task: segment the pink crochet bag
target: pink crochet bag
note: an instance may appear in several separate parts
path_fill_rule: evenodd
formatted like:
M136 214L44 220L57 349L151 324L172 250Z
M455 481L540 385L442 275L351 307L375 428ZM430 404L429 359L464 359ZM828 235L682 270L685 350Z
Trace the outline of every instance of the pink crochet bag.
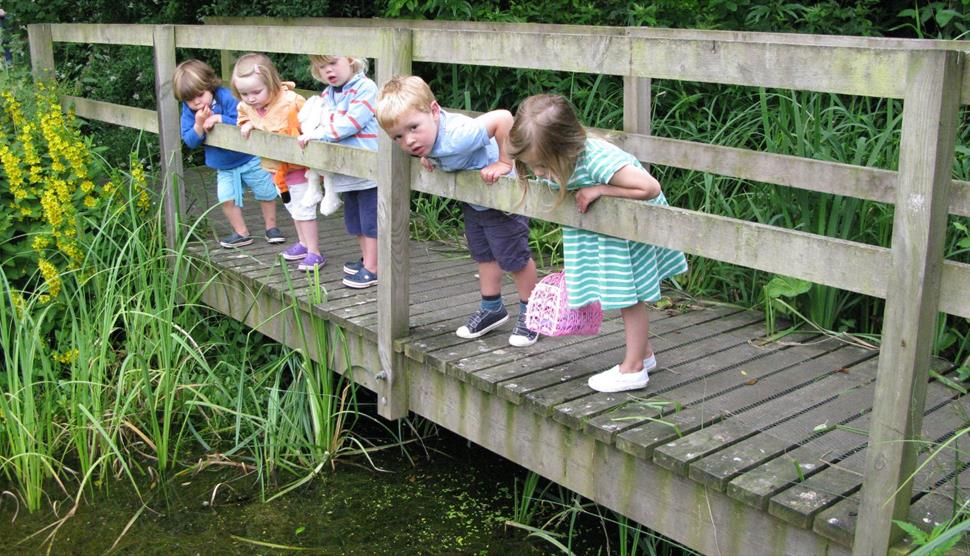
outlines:
M576 309L569 309L567 299L567 290L563 271L547 275L534 288L529 298L526 316L526 325L528 329L549 336L582 335L593 335L598 333L603 319L603 314L600 303L597 301Z

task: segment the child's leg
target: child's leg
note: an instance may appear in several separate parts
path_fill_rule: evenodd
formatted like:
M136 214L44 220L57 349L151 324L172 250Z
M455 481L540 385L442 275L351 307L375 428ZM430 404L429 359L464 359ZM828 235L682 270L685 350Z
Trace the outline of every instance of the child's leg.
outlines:
M634 305L621 309L621 315L624 322L626 345L625 357L620 366L620 373L635 373L644 369L644 359L653 355L652 346L649 339L649 315L646 305L638 302Z
M275 201L260 201L260 206L262 215L264 222L264 228L267 230L277 227L276 212L276 202Z
M537 272L535 262L530 258L525 267L518 271L512 273L519 297L520 301L528 301L529 298L537 282Z
M318 236L318 227L316 219L310 220L295 221L296 226L301 238L301 242L307 249L309 253L320 255Z
M619 364L589 377L588 382L589 387L600 392L616 392L640 389L646 387L649 381L649 370L656 365L648 335L649 331L649 314L645 304L639 302L634 305L620 309L624 323L626 344L626 351L624 360ZM650 361L645 361L646 355L650 353Z
M364 267L370 272L377 274L378 256L378 243L377 238L373 238L361 235L358 238L361 250Z
M479 262L478 266L479 274L480 291L483 297L487 297L500 296L502 280L504 274L497 261L490 261L488 262Z
M241 236L248 236L249 233L243 217L241 208L235 204L234 200L228 200L221 204L222 210L224 214L234 231Z

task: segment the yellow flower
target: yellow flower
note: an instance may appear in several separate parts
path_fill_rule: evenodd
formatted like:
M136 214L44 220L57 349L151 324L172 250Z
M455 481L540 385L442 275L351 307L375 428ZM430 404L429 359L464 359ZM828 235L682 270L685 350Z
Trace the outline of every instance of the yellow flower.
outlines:
M49 261L45 258L39 258L37 264L42 276L48 287L48 292L49 298L45 301L42 295L42 302L47 302L59 295L62 285L60 275L56 267Z
M72 364L78 357L80 351L76 348L70 349L60 354L58 354L55 352L52 353L54 359L59 362L63 364Z
M47 236L40 235L36 235L32 241L32 248L37 251L42 251L50 245L51 241Z
M90 208L94 208L97 204L97 200L93 197L89 195L86 195L83 200L83 204L87 207Z

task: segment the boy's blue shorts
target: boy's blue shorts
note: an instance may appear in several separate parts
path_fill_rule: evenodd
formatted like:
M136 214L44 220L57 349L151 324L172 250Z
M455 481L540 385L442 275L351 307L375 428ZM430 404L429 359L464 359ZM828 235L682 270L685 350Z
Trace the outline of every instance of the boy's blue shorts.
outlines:
M220 204L229 201L235 201L237 206L243 207L243 187L249 187L257 201L272 201L279 195L271 175L260 166L260 158L252 157L249 161L235 168L217 171L217 197Z
M370 238L377 238L378 229L377 218L377 208L378 190L376 186L368 189L342 192L342 197L344 204L344 216L346 231L353 236L362 236Z
M476 262L482 263L496 261L501 269L506 272L516 272L523 269L528 263L532 256L529 246L529 219L523 215L511 214L493 209L477 210L466 203L461 203L465 222L465 233L471 256Z

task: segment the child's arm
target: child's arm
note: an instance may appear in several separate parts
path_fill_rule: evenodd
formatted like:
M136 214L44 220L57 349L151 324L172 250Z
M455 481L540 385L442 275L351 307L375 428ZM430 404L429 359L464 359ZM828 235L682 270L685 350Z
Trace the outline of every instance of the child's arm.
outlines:
M481 169L480 173L484 182L488 184L494 183L502 176L512 172L512 162L506 152L506 143L508 135L514 121L512 114L507 110L494 110L474 118L484 126L489 136L495 139L498 146L499 160Z
M180 129L183 142L190 148L196 148L202 145L204 140L204 130L196 130L197 122L197 114L193 113L187 106L183 104L180 120Z
M240 129L241 135L247 140L255 126L251 119L248 105L240 103L238 107L238 118L236 124Z
M656 197L661 193L660 183L644 169L633 165L626 165L616 172L609 181L609 184L605 184L581 188L576 191L576 201L579 212L584 213L588 210L589 206L601 196L608 196L641 200L648 200Z

